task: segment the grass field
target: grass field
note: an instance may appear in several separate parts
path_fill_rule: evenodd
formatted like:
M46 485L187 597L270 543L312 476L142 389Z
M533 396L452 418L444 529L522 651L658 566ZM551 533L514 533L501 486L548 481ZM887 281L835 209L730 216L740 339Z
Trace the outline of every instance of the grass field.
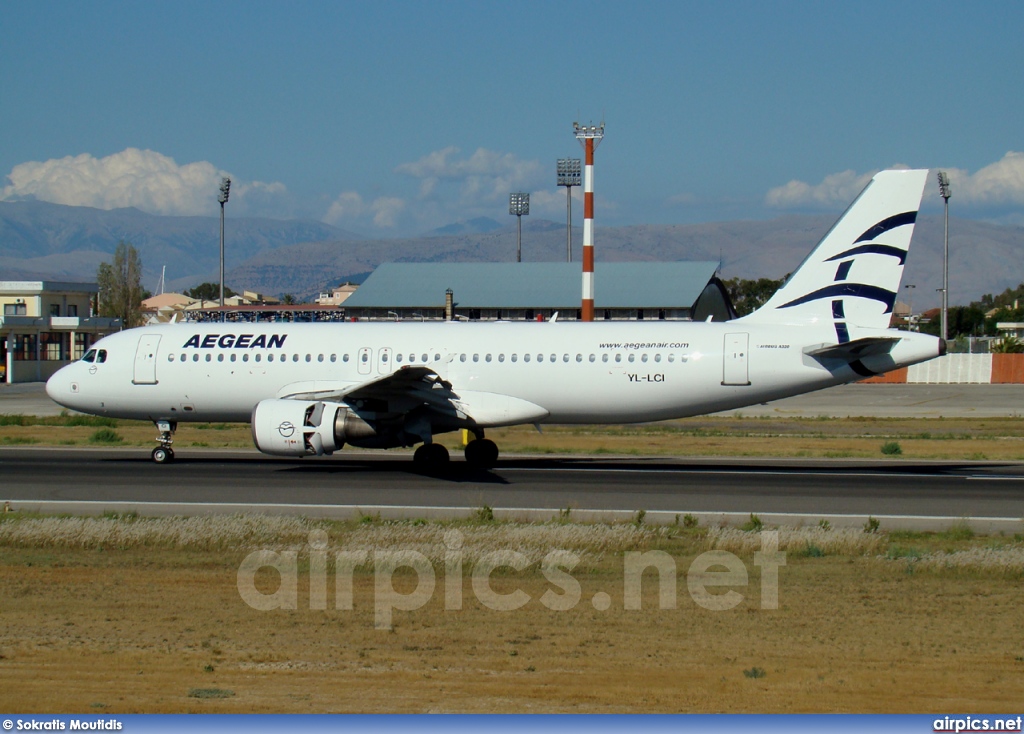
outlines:
M823 419L805 418L705 417L649 424L610 426L549 426L539 433L530 426L490 430L488 436L496 441L504 454L573 454L727 456L778 456L834 458L894 458L972 460L1024 460L1024 422L1014 418L954 419L895 419L873 418ZM154 447L156 431L150 423L83 416L42 417L0 415L0 445L125 446ZM200 423L181 424L175 438L175 450L186 451L191 448L252 448L251 432L247 424ZM438 438L454 451L460 450L460 435L447 434Z
M14 513L0 516L0 709L25 712L719 712L869 711L874 712L1015 712L1024 694L1024 537L978 538L963 526L938 534L838 531L823 526L781 531L777 608L771 608L754 555L763 541L758 532L681 526L399 522L338 523L254 516L180 519L123 517L47 518ZM333 562L335 550L420 552L434 570L436 586L417 609L394 611L390 628L375 628L380 576L367 564L352 572L352 609L340 608L335 595L346 577ZM296 552L296 608L259 611L243 601L238 582L242 560L257 548ZM696 559L709 550L734 552L749 578L713 592L736 592L743 598L731 609L711 612L690 593ZM496 611L484 604L471 575L476 563L492 552L520 551L530 563L520 571L504 566L490 575L490 588L501 595L524 591L529 600L517 610ZM544 595L568 588L546 578L538 563L553 548L574 553L580 561L570 574L579 585L578 603L561 612L548 607ZM656 553L670 563L676 587L666 598L653 568L643 573L639 610L627 609L626 559L632 552ZM407 569L397 571L386 587L411 597L424 580ZM255 589L268 596L281 588L279 573L265 567L251 576ZM313 555L325 542L328 562L322 572ZM461 573L450 563L458 547ZM451 601L461 589L461 609Z

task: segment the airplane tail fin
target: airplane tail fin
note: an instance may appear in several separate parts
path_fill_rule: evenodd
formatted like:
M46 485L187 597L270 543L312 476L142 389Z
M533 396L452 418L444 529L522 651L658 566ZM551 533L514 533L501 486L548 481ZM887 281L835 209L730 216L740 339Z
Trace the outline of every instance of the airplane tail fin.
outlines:
M747 322L806 325L819 324L834 324L838 343L850 342L849 326L884 329L889 326L928 172L924 170L887 170L877 174L815 248L764 306L740 320Z

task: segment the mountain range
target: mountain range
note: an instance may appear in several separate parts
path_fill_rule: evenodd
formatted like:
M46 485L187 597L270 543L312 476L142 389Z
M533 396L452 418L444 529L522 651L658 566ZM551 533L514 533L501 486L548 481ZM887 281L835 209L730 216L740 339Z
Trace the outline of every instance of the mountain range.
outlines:
M201 282L217 280L219 257L219 220L214 217L174 217L150 215L135 209L102 210L29 201L0 202L0 280L36 279L93 281L99 263L109 259L118 241L132 242L143 260L146 288L154 290L163 266L167 269L166 290L181 290ZM306 300L332 284L348 280L359 282L381 262L465 262L512 261L516 251L516 227L485 218L459 222L415 238L370 240L317 221L232 218L226 220L227 284L236 290L246 289L273 295L289 293ZM712 260L721 262L721 278L780 278L792 271L837 218L833 215L787 215L768 221L741 221L678 225L645 225L603 228L595 221L596 259L610 261ZM956 218L950 220L950 304L967 303L986 293L996 293L1024 282L1024 228ZM943 217L920 216L905 273L902 300L911 300L916 310L939 304L942 279ZM565 261L566 232L564 223L536 219L523 221L522 258L528 261ZM573 227L574 260L580 260L581 231Z

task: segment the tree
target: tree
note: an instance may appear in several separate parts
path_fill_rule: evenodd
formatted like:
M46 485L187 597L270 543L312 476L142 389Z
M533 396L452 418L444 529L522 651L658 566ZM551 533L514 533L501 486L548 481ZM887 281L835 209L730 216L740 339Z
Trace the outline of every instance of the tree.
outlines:
M295 305L296 301L295 297L291 294L284 294L281 299L283 304L288 305Z
M219 283L206 282L185 291L184 295L195 299L202 300L219 301L220 295L220 287ZM224 292L226 298L232 297L238 294L225 285Z
M136 249L129 243L122 240L115 249L113 263L101 263L97 272L97 283L99 288L98 307L100 316L121 319L122 328L131 328L142 324L141 302L145 296L141 286L142 264Z
M760 278L756 280L734 278L723 282L738 316L748 315L768 301L781 285L784 280L775 280L767 278Z

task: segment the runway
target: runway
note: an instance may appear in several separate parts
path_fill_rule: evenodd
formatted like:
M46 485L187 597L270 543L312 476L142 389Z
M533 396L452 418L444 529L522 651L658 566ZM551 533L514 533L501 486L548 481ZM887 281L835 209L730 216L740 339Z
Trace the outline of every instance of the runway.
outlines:
M77 508L135 510L148 514L190 514L215 511L287 512L339 517L360 513L397 517L463 516L486 505L498 516L546 520L567 507L576 519L627 519L642 509L650 522L671 522L675 515L692 514L707 521L744 519L754 512L767 522L773 517L836 518L854 525L869 516L926 520L973 518L1002 521L981 526L1013 532L1024 530L1024 465L998 462L963 462L698 459L507 458L493 471L476 470L457 460L442 472L430 473L417 469L407 456L352 453L324 459L293 460L265 457L254 451L192 451L168 465L154 465L144 450L4 448L0 449L1 501L10 501L15 509Z

